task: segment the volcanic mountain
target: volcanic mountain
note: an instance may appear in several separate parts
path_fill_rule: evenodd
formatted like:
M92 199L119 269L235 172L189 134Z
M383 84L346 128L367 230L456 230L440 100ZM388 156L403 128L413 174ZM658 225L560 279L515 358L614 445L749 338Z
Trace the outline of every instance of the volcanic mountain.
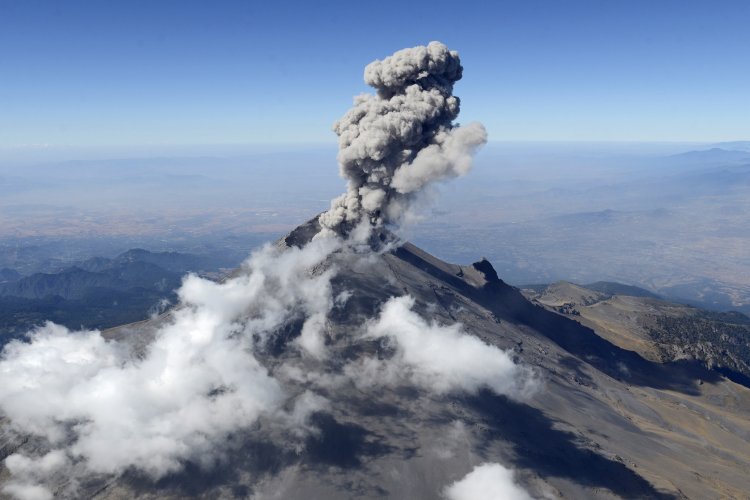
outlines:
M284 443L288 438L267 415L222 437L223 455L212 464L203 463L199 454L183 460L181 469L153 478L134 465L115 475L91 474L78 481L75 496L82 498L375 498L434 499L451 493L445 489L484 463L500 463L514 470L515 483L532 498L742 498L750 488L750 432L746 424L750 408L750 391L693 361L655 362L620 347L584 325L527 300L519 291L503 282L486 259L464 267L446 263L381 229L355 252L335 251L307 271L317 276L336 268L330 282L333 297L342 297L327 315L324 340L326 357L305 356L297 346L305 324L301 316L283 324L255 353L263 368L283 382L289 393L312 391L328 402L310 411L308 429L292 449ZM361 360L392 360L400 347L385 336L355 335L397 297L412 297L411 310L419 316L428 336L435 325L462 325L462 333L511 354L515 365L528 367L534 387L527 390L493 391L492 382L440 390L403 372L387 382L362 380L347 367L365 367ZM110 341L129 346L133 356L142 358L163 325L173 321L174 312L153 320L106 331L101 334ZM43 454L41 440L6 432L3 442L3 458L13 453ZM294 230L275 245L282 252L307 245L320 228L316 219ZM57 477L51 491L68 496L68 478ZM240 269L231 281L248 271Z
M0 357L1 492L18 499L83 498L192 498L323 499L374 498L473 500L548 498L748 498L750 461L750 390L705 366L721 366L736 374L745 371L741 323L700 344L710 358L688 349L655 358L639 347L646 345L638 316L654 305L627 309L622 302L582 312L578 309L605 301L605 291L553 287L530 299L501 280L487 259L464 266L445 263L389 232L408 219L431 185L466 173L487 136L482 124L457 125L460 103L452 89L464 74L458 54L439 42L402 50L366 66L363 78L377 93L356 96L353 107L333 127L339 138L338 163L348 188L326 212L252 254L239 270L219 283L188 274L177 291L178 305L158 318L109 330L72 331L50 322L4 348ZM659 348L679 343L671 322L651 324ZM703 339L712 326L706 322L694 337Z

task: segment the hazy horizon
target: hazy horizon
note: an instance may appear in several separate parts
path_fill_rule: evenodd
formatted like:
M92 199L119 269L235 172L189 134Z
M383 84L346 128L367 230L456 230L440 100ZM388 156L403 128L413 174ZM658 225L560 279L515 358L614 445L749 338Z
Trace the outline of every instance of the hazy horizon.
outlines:
M227 159L251 155L289 152L330 151L333 168L337 168L336 163L336 154L338 147L336 139L332 133L329 141L305 142L296 142L217 144L141 144L113 146L103 146L32 144L12 146L0 146L0 169L31 166L39 164L64 162L136 159L213 157ZM486 148L510 147L515 148L576 148L624 153L631 152L637 154L675 154L698 148L721 147L726 144L750 142L750 139L729 139L717 141L655 141L633 140L550 140L536 139L512 140L494 139L490 136Z
M515 285L563 280L579 282L617 281L667 293L676 289L684 297L716 296L724 308L746 308L750 283L740 278L750 273L742 248L750 243L750 227L740 214L745 213L750 143L611 143L495 141L478 154L473 171L455 181L438 186L418 212L421 220L401 228L401 234L445 260L466 263L487 255L502 278ZM331 200L344 189L344 181L339 177L335 145L295 146L233 149L227 154L191 154L37 162L18 168L0 163L0 236L7 242L76 241L85 248L85 238L112 240L106 247L111 254L137 245L153 250L197 250L209 241L225 241L228 252L239 249L226 238L257 242L257 236L272 240L328 208Z

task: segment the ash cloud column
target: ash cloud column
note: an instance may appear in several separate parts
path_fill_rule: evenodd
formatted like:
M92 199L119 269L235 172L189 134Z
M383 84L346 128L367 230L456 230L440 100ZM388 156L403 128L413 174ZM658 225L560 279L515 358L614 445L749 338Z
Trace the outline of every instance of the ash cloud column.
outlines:
M430 183L465 174L471 168L473 152L486 143L486 131L481 124L475 122L461 128L453 123L459 113L460 101L453 93L453 84L461 78L463 69L458 54L438 41L427 45L401 50L382 60L376 60L365 68L364 81L377 90L376 94L363 94L355 98L353 107L332 127L339 137L338 160L341 174L348 182L347 192L332 201L331 209L319 217L323 230L345 233L363 220L375 225L398 224L414 199Z

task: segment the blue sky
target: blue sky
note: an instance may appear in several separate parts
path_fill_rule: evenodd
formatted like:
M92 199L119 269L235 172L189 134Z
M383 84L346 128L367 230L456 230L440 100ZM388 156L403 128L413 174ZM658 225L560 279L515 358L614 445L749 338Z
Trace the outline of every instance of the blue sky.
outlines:
M42 145L90 148L152 145L336 143L330 125L350 106L352 95L368 90L361 80L364 64L401 48L439 40L460 52L466 70L455 91L462 99L461 121L483 121L492 140L707 141L750 139L750 1L559 1L438 2L138 1L60 1L0 0L0 150L25 149Z

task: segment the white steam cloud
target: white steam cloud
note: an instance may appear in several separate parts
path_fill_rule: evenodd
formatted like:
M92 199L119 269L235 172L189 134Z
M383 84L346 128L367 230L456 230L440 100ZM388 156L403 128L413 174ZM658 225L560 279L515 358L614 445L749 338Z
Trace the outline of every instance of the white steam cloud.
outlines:
M532 500L530 495L522 488L515 483L513 471L497 463L486 463L476 467L462 479L449 486L445 491L446 500Z
M321 226L330 231L344 232L364 219L376 226L385 223L399 223L416 195L430 183L465 174L471 167L473 153L486 142L486 130L476 122L463 127L452 124L459 112L459 99L452 95L453 84L463 76L458 54L437 41L427 45L401 50L383 60L377 60L366 67L364 77L366 83L377 90L377 95L363 94L355 98L354 106L333 127L339 138L339 160L341 174L348 182L347 193L332 201L331 209L320 217Z
M349 368L350 376L357 379L360 385L395 384L405 380L439 394L451 392L474 392L487 387L498 394L524 399L536 389L536 381L528 368L515 364L507 353L494 346L488 345L476 337L465 333L461 324L445 325L429 322L412 310L415 302L409 295L390 299L384 306L379 317L368 325L365 337L387 338L395 352L391 359L366 358Z

